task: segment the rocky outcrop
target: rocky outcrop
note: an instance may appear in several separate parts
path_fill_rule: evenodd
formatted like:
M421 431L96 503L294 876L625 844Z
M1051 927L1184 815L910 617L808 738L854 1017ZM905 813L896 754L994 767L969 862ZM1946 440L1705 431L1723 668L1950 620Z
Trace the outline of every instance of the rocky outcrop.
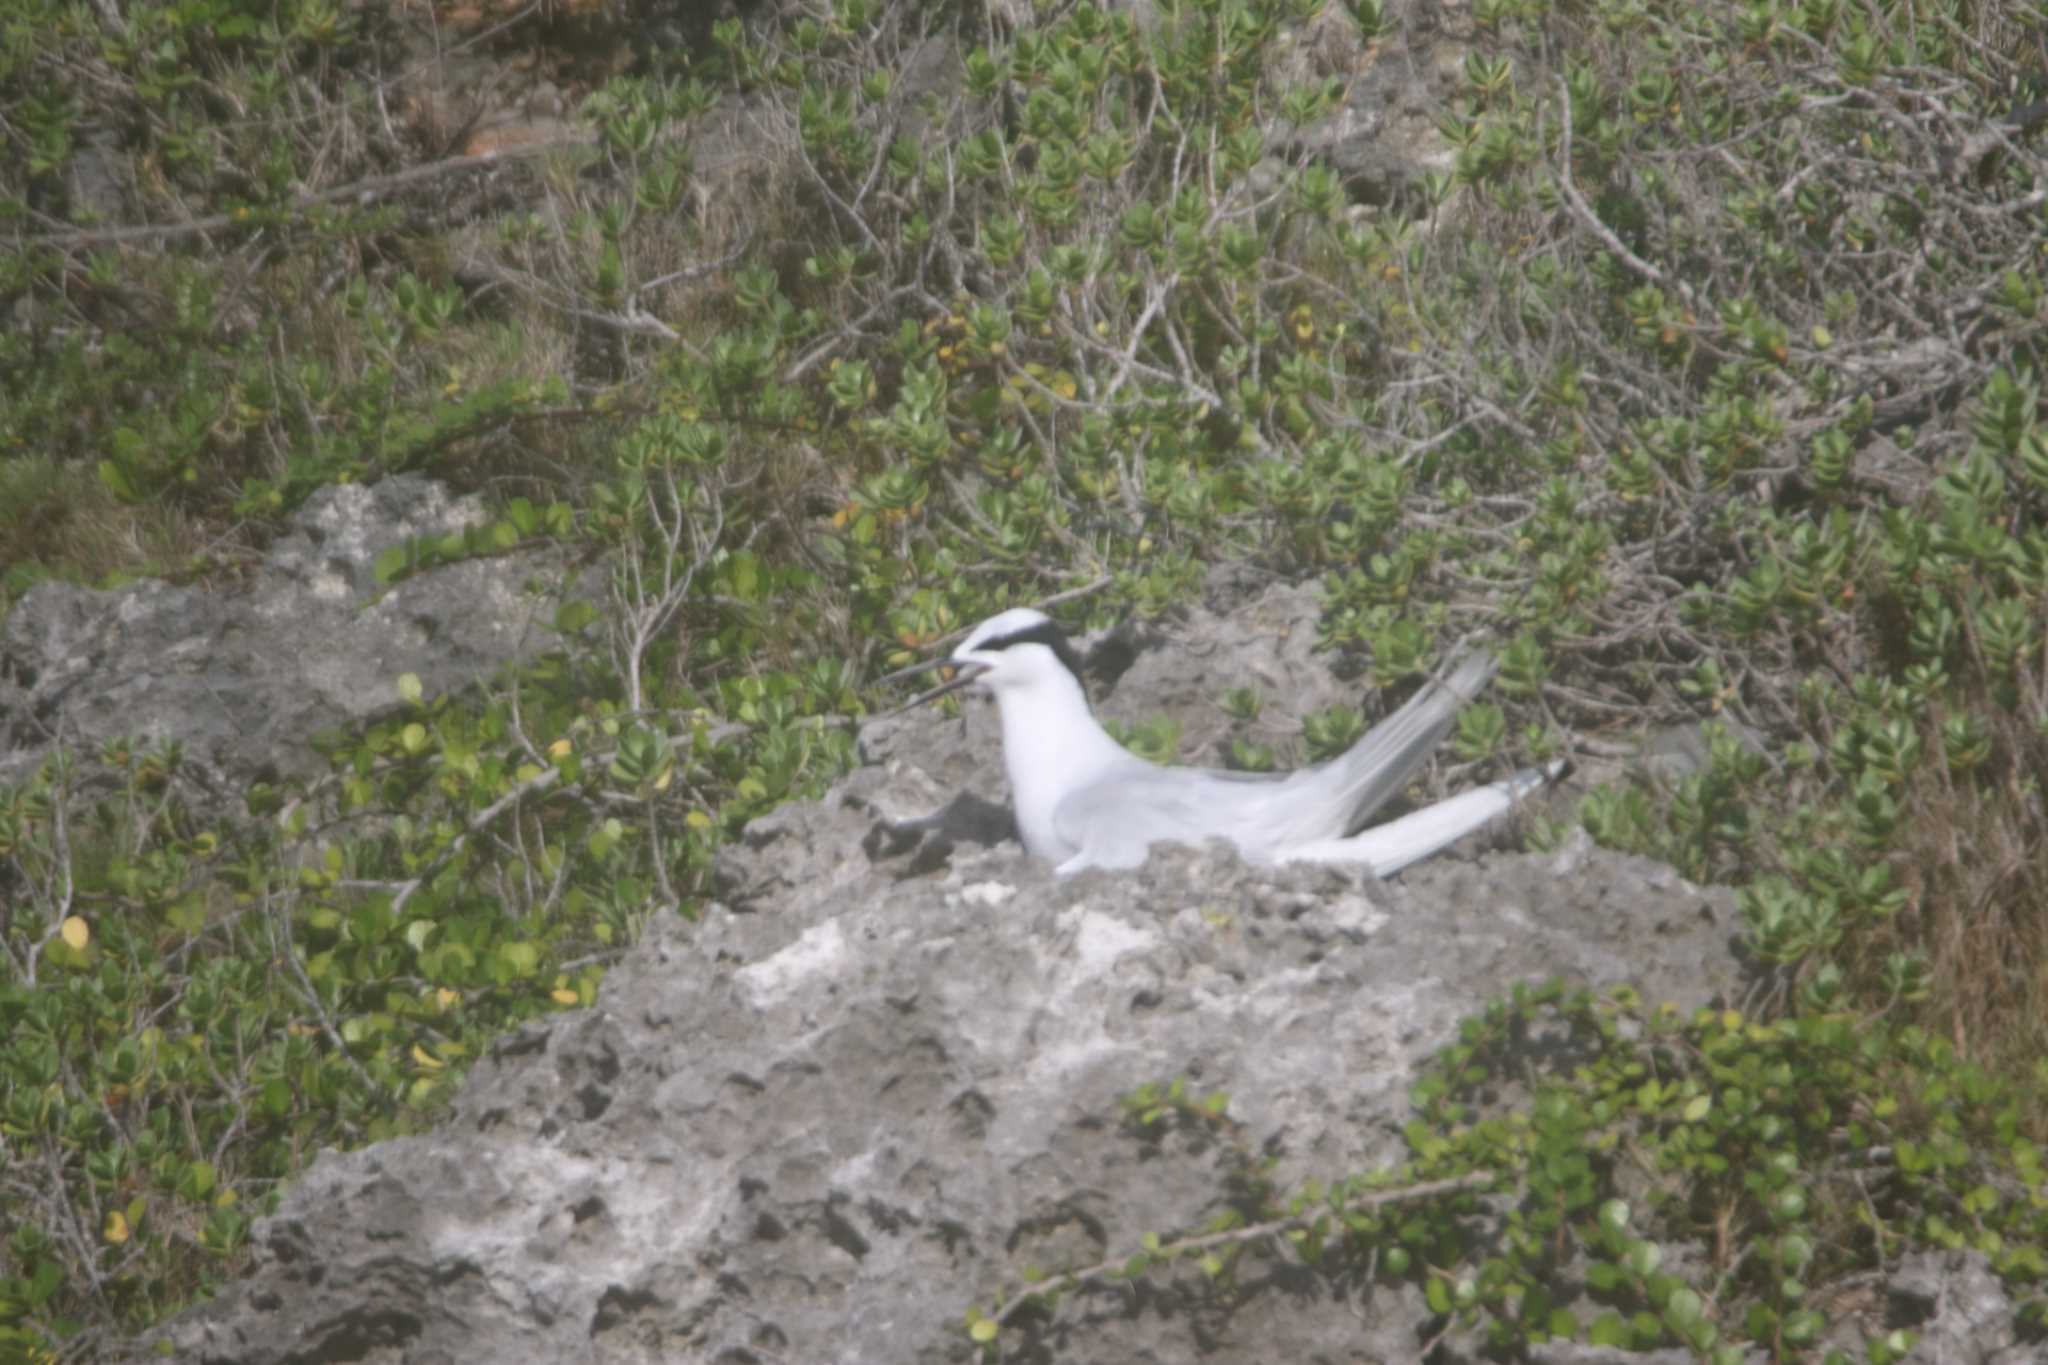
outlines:
M367 486L333 486L316 493L295 516L292 528L234 590L186 588L153 579L106 591L47 581L29 590L0 626L0 781L18 780L57 744L88 751L120 735L148 743L178 740L187 766L226 807L253 781L313 776L325 769L309 740L322 729L366 720L399 705L398 678L413 672L429 695L471 684L508 663L559 645L546 628L554 603L527 590L527 580L560 581L561 571L532 554L462 560L382 588L374 572L378 554L413 537L452 535L488 520L479 498L454 498L438 483L404 475Z
M487 1360L907 1362L972 1359L963 1315L1021 1287L1026 1268L1081 1265L1130 1254L1144 1232L1192 1229L1223 1207L1231 1175L1249 1155L1283 1183L1353 1173L1397 1157L1414 1069L1486 998L1530 977L1636 982L1653 998L1700 1004L1739 987L1729 899L1690 888L1667 869L1573 845L1560 854L1444 859L1386 885L1333 869L1252 869L1222 847L1160 851L1140 872L1055 879L1007 840L999 808L970 799L926 826L902 824L989 780L994 725L915 715L870 727L872 758L821 802L792 805L753 825L720 868L726 896L693 924L664 914L606 980L596 1007L525 1029L477 1064L440 1131L321 1158L256 1232L257 1271L156 1335L179 1360L222 1362ZM1085 1362L1413 1359L1428 1307L1412 1292L1331 1280L1274 1260L1224 1303L1173 1276L1079 1293L1053 1318L1024 1316L1007 1329L1029 1357ZM1174 689L1270 673L1277 696L1309 661L1297 628L1306 596L1278 594L1228 619L1229 649L1130 650L1110 710L1172 709ZM1229 1097L1227 1124L1146 1137L1124 1123L1121 1100L1140 1084L1175 1080Z

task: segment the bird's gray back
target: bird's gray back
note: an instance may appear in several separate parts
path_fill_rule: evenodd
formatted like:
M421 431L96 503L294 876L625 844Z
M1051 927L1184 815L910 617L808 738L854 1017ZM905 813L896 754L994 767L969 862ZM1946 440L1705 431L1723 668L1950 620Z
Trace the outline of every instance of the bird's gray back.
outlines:
M1196 768L1164 768L1148 764L1140 768L1122 768L1067 795L1053 814L1062 839L1081 850L1083 866L1128 867L1142 863L1151 844L1164 842L1197 844L1211 837L1224 837L1251 859L1270 858L1287 836L1289 795L1298 791L1308 773L1252 774Z
M1465 704L1483 688L1496 668L1493 658L1477 652L1461 657L1447 680L1430 682L1347 751L1322 765L1282 774L1250 774L1198 768L1161 767L1139 760L1117 765L1059 800L1052 817L1064 843L1081 850L1077 865L1127 868L1141 863L1152 843L1197 843L1215 836L1231 841L1250 860L1274 859L1290 848L1353 834L1389 799L1399 793L1440 742Z

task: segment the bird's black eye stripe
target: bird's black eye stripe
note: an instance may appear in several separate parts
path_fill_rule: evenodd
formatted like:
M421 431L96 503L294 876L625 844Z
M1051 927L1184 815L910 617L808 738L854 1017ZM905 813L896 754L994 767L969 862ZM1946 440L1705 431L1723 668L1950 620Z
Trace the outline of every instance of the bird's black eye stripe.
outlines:
M1049 647L1064 666L1079 680L1083 680L1082 663L1064 633L1056 623L1046 621L1016 632L992 638L976 647L983 651L999 651L1018 645L1035 643Z

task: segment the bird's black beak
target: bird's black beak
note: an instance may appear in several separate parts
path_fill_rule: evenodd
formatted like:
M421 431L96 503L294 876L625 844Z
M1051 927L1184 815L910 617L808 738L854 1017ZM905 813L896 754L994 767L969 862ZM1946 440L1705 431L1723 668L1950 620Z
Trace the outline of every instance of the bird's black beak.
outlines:
M957 669L955 675L940 685L915 696L887 714L899 714L967 686L988 670L988 665L974 662L958 662L947 656L911 665L887 675L877 681L887 684L942 668Z

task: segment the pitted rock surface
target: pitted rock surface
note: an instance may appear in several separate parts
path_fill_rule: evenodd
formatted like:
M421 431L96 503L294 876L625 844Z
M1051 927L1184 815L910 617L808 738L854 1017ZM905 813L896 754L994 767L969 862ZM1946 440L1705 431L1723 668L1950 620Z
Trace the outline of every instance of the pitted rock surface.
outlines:
M364 720L399 707L398 678L415 673L429 695L472 684L504 665L559 646L545 627L554 597L529 591L528 578L558 582L561 572L541 553L459 561L380 588L374 566L381 551L415 537L453 534L487 519L480 499L452 497L441 484L404 475L368 486L332 486L317 492L294 517L294 526L234 590L207 591L151 580L105 591L52 582L32 587L0 626L0 781L18 781L57 744L88 752L121 735L149 744L174 740L220 804L231 808L252 781L314 776L325 769L309 740L321 729Z
M1337 869L1248 867L1225 847L1161 850L1138 872L1057 879L1010 842L903 837L890 821L930 811L949 784L901 755L923 751L944 767L960 723L929 716L905 721L895 761L858 769L821 802L791 805L753 826L722 867L728 897L692 924L665 914L606 980L595 1008L526 1028L477 1065L440 1131L322 1158L257 1231L258 1270L160 1333L180 1360L939 1362L971 1359L962 1316L1022 1287L1025 1269L1126 1257L1144 1233L1194 1229L1227 1205L1230 1176L1248 1156L1282 1183L1341 1177L1397 1158L1414 1070L1487 998L1526 978L1637 982L1652 997L1699 1005L1741 989L1728 897L1692 889L1665 868L1572 845L1564 853L1438 860L1389 885ZM1075 1294L1054 1318L1023 1319L1008 1330L1029 1357L1085 1362L1412 1360L1429 1314L1418 1294L1326 1279L1285 1258L1259 1261L1228 1304L1209 1297L1198 1272ZM1229 1095L1227 1122L1146 1136L1125 1123L1122 1099L1143 1083L1174 1081Z

